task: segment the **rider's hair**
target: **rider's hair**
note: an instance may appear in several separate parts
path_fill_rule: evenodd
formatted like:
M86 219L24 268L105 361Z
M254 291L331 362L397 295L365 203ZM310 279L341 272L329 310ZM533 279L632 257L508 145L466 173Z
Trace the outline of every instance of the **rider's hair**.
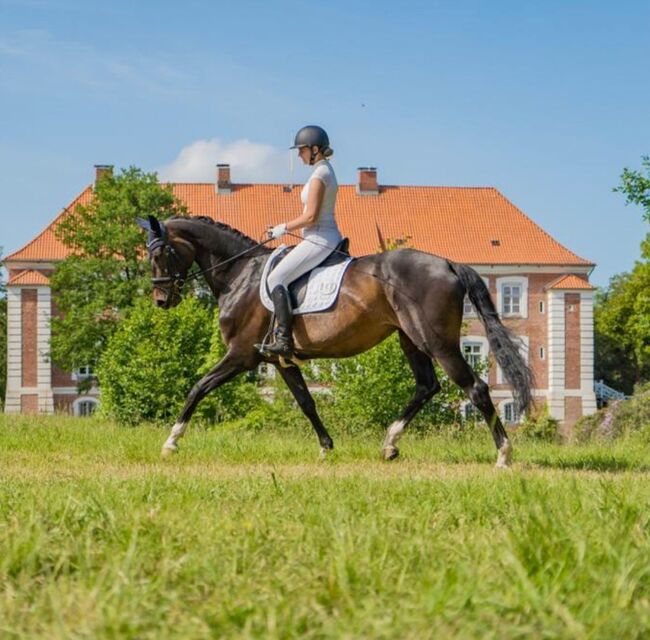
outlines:
M328 146L326 148L322 149L323 156L327 158L333 155L334 152L332 148Z

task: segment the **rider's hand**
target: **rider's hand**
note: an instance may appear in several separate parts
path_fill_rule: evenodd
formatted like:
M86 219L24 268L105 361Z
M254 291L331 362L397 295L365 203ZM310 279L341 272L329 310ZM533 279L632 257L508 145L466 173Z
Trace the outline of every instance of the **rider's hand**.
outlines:
M276 239L284 235L287 231L287 227L286 223L282 223L275 226L269 226L267 229L267 235L269 239Z

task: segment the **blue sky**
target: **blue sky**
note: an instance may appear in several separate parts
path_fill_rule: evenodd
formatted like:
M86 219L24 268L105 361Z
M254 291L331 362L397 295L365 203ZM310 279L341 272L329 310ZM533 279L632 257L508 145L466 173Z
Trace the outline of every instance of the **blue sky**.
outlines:
M215 161L231 161L234 180L284 181L305 179L303 168L290 169L286 149L297 126L320 122L330 133L340 183L353 183L357 165L377 165L382 184L494 185L564 245L599 264L591 280L603 286L612 274L631 269L647 229L639 209L625 206L621 196L612 192L623 166L639 167L641 155L650 153L650 2L352 2L245 2L150 1L0 0L0 243L6 255L28 241L93 178L92 164L136 165L172 178L209 179Z

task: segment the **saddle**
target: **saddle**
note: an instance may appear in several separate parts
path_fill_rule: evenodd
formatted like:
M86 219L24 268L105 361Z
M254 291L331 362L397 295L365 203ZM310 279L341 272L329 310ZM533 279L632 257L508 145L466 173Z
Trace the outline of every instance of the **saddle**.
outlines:
M344 273L353 259L349 253L349 238L344 238L327 257L324 261L289 285L289 293L294 315L324 311L330 308L336 301ZM272 254L266 262L262 276L260 290L260 298L266 308L273 311L273 304L271 300L267 282L268 275L281 259L285 257L293 248L281 245Z

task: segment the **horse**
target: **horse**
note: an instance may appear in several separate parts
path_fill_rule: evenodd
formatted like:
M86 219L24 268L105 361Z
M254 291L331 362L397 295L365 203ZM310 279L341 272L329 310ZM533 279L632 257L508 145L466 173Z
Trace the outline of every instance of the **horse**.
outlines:
M485 328L490 349L512 388L516 407L522 415L532 403L532 375L515 339L502 323L483 279L469 266L407 247L354 259L347 268L336 303L329 311L295 316L293 328L295 355L301 360L351 357L370 349L397 331L401 348L415 377L415 392L399 417L387 429L382 448L383 459L390 460L399 457L398 440L418 412L441 388L434 366L436 362L482 414L492 434L497 452L496 466L502 468L511 465L512 445L489 395L488 385L470 366L459 349L464 299L467 294ZM147 247L152 269L153 302L165 310L180 303L182 289L195 262L218 303L221 335L227 348L226 356L194 385L162 449L163 456L175 453L198 403L211 391L264 362L274 365L317 435L322 455L333 448L333 441L319 417L314 400L299 367L262 354L256 347L268 333L271 314L260 302L259 292L262 269L272 250L226 224L206 217L174 217L162 222L151 216L136 220L148 233Z

